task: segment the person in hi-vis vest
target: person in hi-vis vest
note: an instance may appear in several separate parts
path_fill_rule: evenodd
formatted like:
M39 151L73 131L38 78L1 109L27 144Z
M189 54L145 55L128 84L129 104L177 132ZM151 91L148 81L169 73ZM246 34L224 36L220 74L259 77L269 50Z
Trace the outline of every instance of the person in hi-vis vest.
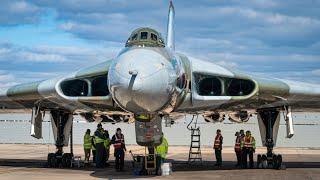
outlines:
M221 134L221 130L219 128L216 132L217 135L216 135L214 143L214 147L216 159L216 162L215 166L222 166L222 150L223 138Z
M90 134L90 129L87 129L87 130L84 136L84 142L83 144L85 156L84 162L85 164L89 163L89 159L91 154L92 143L91 142L92 138Z

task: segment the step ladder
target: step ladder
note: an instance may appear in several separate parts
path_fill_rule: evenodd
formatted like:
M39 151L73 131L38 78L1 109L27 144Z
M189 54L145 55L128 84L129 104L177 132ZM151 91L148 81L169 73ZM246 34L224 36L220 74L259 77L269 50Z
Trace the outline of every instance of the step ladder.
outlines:
M191 143L189 153L188 163L191 163L196 161L200 161L201 165L202 163L202 159L200 145L200 131L199 127L197 128L192 128L190 129L191 133Z
M148 149L145 145L144 163L144 167L146 171L147 175L155 174L156 172L156 149L154 146L153 149L154 149L153 154L151 154L147 153Z

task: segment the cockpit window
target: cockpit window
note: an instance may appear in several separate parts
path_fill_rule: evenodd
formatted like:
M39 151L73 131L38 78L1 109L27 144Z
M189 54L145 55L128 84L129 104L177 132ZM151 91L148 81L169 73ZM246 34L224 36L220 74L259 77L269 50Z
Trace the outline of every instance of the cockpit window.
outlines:
M134 41L138 40L137 39L138 34L134 34L132 37L132 40Z
M130 47L134 46L143 47L165 47L164 40L160 33L153 29L144 27L143 28L139 28L133 31L130 36L128 40L125 45L125 47Z
M148 35L148 32L141 32L141 39L147 39Z
M156 41L157 41L158 38L156 37L158 36L152 33L151 34L151 40Z

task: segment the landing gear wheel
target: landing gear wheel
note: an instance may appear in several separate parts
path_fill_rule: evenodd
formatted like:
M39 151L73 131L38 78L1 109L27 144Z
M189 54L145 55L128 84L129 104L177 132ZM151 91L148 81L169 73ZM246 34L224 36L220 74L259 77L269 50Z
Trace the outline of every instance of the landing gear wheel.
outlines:
M66 160L66 158L68 154L66 153L65 152L62 156L62 161L61 159L62 163L62 167L67 167Z
M257 167L258 169L262 168L262 157L259 153L257 156Z
M66 167L71 167L72 160L73 154L69 153L65 153L67 154L66 157Z
M277 155L273 155L273 162L272 160L273 169L278 169L278 156Z
M278 155L278 165L277 169L281 169L282 163L282 155Z
M49 153L47 157L47 163L48 167L52 167L51 160L52 156L54 156L54 154L53 153Z
M261 157L262 163L262 169L266 169L268 166L267 156L266 155L262 155L262 159Z
M56 154L52 154L51 158L50 159L50 163L51 167L57 167L58 163L57 159L55 155Z

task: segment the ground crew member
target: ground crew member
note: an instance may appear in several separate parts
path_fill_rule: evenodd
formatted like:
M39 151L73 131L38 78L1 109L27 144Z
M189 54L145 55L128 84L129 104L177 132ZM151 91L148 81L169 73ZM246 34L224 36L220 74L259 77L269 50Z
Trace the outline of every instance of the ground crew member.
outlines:
M239 132L241 137L244 138L245 137L244 130L242 128Z
M219 128L216 132L217 136L216 134L214 145L216 159L216 163L215 166L222 166L222 150L223 138L221 134L221 130Z
M93 158L93 162L95 167L96 160L95 162L96 151L96 147L95 138L94 136L90 136L92 137L91 141L92 147L91 147Z
M105 138L106 138L104 142L104 146L106 150L106 154L105 158L106 156L105 161L106 165L109 165L109 161L110 151L111 140L109 136L109 134L107 130L105 130L105 134L104 132Z
M116 133L117 134L113 135L111 143L114 144L114 149L115 163L115 167L116 171L123 171L124 165L124 151L126 151L124 136L122 133L120 128L117 128Z
M91 152L92 145L91 142L92 139L90 133L90 129L87 129L87 130L84 136L84 145L83 143L85 156L84 162L85 164L89 163L89 160Z
M254 137L251 136L251 132L247 130L246 135L242 140L241 144L241 148L243 152L243 167L246 168L247 168L247 156L249 153L250 167L251 168L253 168L253 153L254 153L256 148L255 143L255 141Z
M103 164L104 160L103 158L105 150L104 148L104 144L105 136L103 134L102 129L102 125L100 124L98 124L97 129L95 132L96 151L96 167L99 168L103 168Z
M235 137L236 135L235 146L236 147L234 147L237 159L237 164L234 166L238 166L237 167L242 165L242 161L241 150L241 144L242 138L240 133L238 132L236 132Z
M157 153L156 160L156 175L158 175L160 167L161 167L161 164L163 164L167 154L168 154L168 143L166 139L165 137L164 139L164 135L162 132L162 139L161 141L162 143L156 147L156 155Z

